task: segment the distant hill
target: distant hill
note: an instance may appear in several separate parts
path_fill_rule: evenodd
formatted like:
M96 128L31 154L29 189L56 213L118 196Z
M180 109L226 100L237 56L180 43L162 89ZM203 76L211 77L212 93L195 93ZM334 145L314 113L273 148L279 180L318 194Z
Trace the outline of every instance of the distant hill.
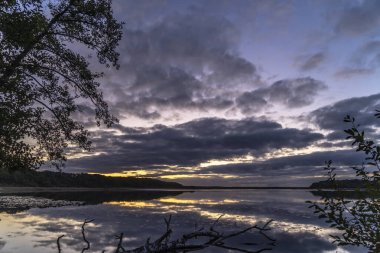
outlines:
M360 180L356 179L352 179L350 180L336 180L335 182L337 187L341 189L346 189L365 188L367 183L367 182ZM335 188L335 187L331 181L325 180L327 181L322 181L316 182L311 184L310 188L315 189L331 189Z
M113 188L117 187L134 188L183 188L181 184L173 182L167 182L155 179L147 178L123 177L108 177L100 175L88 174L83 173L79 174L47 171L39 171L29 170L27 171L16 171L12 173L0 171L0 186L48 187L78 187L101 188Z

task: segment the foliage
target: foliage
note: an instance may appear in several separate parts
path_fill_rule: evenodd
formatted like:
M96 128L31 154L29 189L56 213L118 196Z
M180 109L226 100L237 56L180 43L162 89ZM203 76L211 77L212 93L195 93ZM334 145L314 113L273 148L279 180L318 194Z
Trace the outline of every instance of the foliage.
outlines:
M347 139L352 141L352 146L355 146L357 152L364 152L366 156L366 162L358 167L353 167L357 177L361 179L365 188L355 190L366 194L355 194L362 197L357 199L347 198L347 194L341 194L334 197L323 195L321 199L323 204L317 203L313 203L310 207L315 209L315 213L318 214L320 219L325 219L330 226L342 231L342 235L330 235L338 245L348 245L365 246L371 252L380 252L380 183L379 179L380 175L380 169L379 165L380 159L380 146L376 145L374 141L366 138L364 131L359 131L359 125L357 125L354 117L346 116L343 121L351 124L351 128L344 130L348 134ZM333 185L336 191L341 191L336 180L336 168L332 167L332 162L328 161L325 168L328 176L330 185ZM374 115L380 119L380 110Z
M100 91L97 79L101 77L103 73L96 73L90 70L89 59L77 52L85 52L96 53L98 62L108 67L113 66L117 68L118 54L115 49L121 37L122 24L116 21L112 15L111 0L70 0L54 1L32 0L10 0L0 2L0 168L11 170L37 168L46 160L52 161L58 168L65 159L65 150L70 143L85 149L90 149L89 134L81 123L73 118L73 114L81 110L79 104L87 100L92 102L92 106L95 111L97 124L103 123L108 126L112 125L117 119L111 115Z

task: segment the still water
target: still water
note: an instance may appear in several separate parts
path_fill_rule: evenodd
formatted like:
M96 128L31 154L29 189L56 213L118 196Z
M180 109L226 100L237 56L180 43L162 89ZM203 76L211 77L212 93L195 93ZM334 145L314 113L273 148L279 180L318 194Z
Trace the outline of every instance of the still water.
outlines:
M0 253L37 253L58 252L56 242L57 236L66 235L61 240L62 252L68 253L81 251L85 244L82 239L81 226L85 219L94 219L94 221L86 226L87 239L91 242L91 248L88 252L114 252L117 241L114 236L124 232L124 248L132 248L144 245L148 237L154 240L165 232L164 218L172 216L173 239L183 234L188 233L203 227L208 228L219 216L224 215L215 227L220 231L229 232L238 231L255 224L263 224L270 219L274 220L270 226L271 230L267 234L276 240L274 246L266 238L255 232L245 233L228 241L228 245L253 251L265 248L272 248L272 253L308 253L328 253L367 252L361 247L338 247L332 244L329 235L338 233L326 224L323 220L319 220L305 202L308 200L315 201L320 198L307 190L209 190L189 192L174 191L112 192L76 192L9 194L0 195ZM209 248L201 252L236 252L215 248Z

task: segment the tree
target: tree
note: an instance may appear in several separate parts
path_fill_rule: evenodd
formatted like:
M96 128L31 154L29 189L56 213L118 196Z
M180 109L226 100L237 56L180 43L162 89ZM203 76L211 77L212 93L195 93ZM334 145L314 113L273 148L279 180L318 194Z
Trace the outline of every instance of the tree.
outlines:
M118 67L118 55L116 48L122 36L122 24L115 20L112 13L111 0L68 0L54 1L32 0L9 0L0 2L0 168L9 170L37 168L45 161L49 160L59 168L65 160L65 150L69 144L74 144L81 148L90 149L89 133L80 121L74 119L72 115L80 110L80 103L90 101L95 113L96 124L110 126L118 120L111 114L99 88L98 78L102 77L103 73L97 73L90 70L89 64L89 58L78 53L79 49L96 54L98 62L108 67Z
M333 185L335 192L335 197L322 194L321 202L314 202L310 207L315 209L315 212L331 226L341 231L343 235L331 235L335 243L339 245L349 245L362 246L367 247L370 253L380 252L380 146L375 144L373 140L366 138L364 131L359 131L359 125L357 125L354 118L350 116L346 116L343 120L352 126L344 131L348 134L347 139L352 140L352 146L355 146L357 152L364 152L366 156L366 162L358 167L353 167L357 178L361 180L361 185L365 185L364 189L357 189L357 198L353 198L354 193L349 199L346 194L342 194L344 190L339 189L339 185L335 178L336 176L336 170L332 165L330 160L325 168L327 171L329 185ZM380 111L378 110L374 117L380 118Z

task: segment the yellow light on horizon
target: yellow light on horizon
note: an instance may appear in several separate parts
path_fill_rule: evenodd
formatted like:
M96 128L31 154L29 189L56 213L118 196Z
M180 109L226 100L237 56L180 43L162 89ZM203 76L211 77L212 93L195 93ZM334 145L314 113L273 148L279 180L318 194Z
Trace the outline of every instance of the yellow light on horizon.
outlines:
M217 178L230 179L235 178L239 178L241 177L237 175L227 174L218 174L214 173L204 174L198 174L194 173L196 174L176 174L159 176L159 178L164 179L172 180L177 179L197 178L204 179Z
M216 205L221 204L236 203L240 202L238 200L226 199L219 201L217 201L209 199L189 199L171 198L163 198L158 200L161 202L166 203L180 204L201 205Z
M153 207L157 207L157 204L151 203L152 202L136 201L109 201L111 202L106 202L103 204L114 205L124 207L133 207L140 208Z
M254 158L252 155L248 154L247 155L239 157L235 157L227 159L219 159L221 160L215 159L209 160L205 162L200 163L199 166L199 167L204 168L212 166L225 165L231 164L246 163L251 163Z
M90 172L87 174L100 175L110 177L143 177L150 174L147 170L130 170L132 171L127 171L108 173L100 173Z

